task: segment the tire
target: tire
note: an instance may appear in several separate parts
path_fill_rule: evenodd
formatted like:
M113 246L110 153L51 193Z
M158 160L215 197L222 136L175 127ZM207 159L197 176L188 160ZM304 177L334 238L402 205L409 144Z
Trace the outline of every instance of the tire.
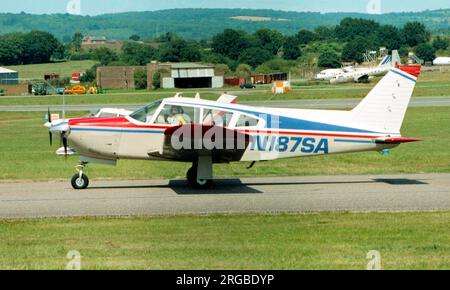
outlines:
M213 180L201 180L197 178L197 167L191 167L188 171L186 177L189 183L193 188L203 190L209 189L211 188L213 184Z
M81 180L79 174L75 174L72 178L71 183L72 187L76 190L81 190L86 189L89 185L89 179L84 173L81 178Z

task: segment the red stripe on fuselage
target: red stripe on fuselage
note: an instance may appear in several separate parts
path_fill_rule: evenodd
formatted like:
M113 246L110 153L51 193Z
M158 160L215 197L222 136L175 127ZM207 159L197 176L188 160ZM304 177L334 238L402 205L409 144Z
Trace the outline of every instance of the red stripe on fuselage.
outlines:
M123 117L116 117L112 118L89 118L71 119L69 122L69 126L92 127L126 128L133 129L139 128L146 129L168 129L177 126L175 125L141 125L135 124ZM320 137L342 137L347 138L370 139L375 139L383 136L381 135L357 135L351 134L329 133L320 133L297 131L298 132L287 131L261 130L241 130L237 129L238 132L249 134L260 134L293 135L315 136Z

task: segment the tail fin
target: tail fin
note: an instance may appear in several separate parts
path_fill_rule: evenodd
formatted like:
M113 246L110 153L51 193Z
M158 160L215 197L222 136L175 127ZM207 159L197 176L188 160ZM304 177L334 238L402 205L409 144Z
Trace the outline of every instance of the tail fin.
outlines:
M417 79L420 73L421 66L403 66L391 69L372 90L360 104L352 110L352 121L360 127L388 134L400 134L400 130L404 119L405 114L415 87Z
M390 66L391 64L392 56L390 55L386 55L382 60L379 65L379 67L381 67Z
M391 63L392 67L402 66L400 65L402 65L400 56L398 50L393 50L392 52Z

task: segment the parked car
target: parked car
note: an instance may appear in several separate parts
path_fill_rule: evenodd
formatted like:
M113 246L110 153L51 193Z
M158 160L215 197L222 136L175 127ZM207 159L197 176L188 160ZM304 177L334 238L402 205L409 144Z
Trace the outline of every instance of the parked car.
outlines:
M253 89L257 87L255 85L246 83L246 84L241 85L240 88L243 89Z

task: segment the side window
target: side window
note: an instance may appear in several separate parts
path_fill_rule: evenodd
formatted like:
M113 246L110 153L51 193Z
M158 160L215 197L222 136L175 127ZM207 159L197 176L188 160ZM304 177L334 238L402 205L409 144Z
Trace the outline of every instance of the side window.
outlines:
M240 116L237 122L236 127L254 127L258 126L259 120L255 118L248 116L244 115L240 115Z
M233 116L233 113L219 110L209 109L205 108L204 111L203 117L203 121L202 123L206 125L212 125L224 127L228 127Z
M195 118L195 109L192 107L188 107L173 105L166 105L161 112L157 118L156 121L157 124L181 125L189 124L194 122Z

